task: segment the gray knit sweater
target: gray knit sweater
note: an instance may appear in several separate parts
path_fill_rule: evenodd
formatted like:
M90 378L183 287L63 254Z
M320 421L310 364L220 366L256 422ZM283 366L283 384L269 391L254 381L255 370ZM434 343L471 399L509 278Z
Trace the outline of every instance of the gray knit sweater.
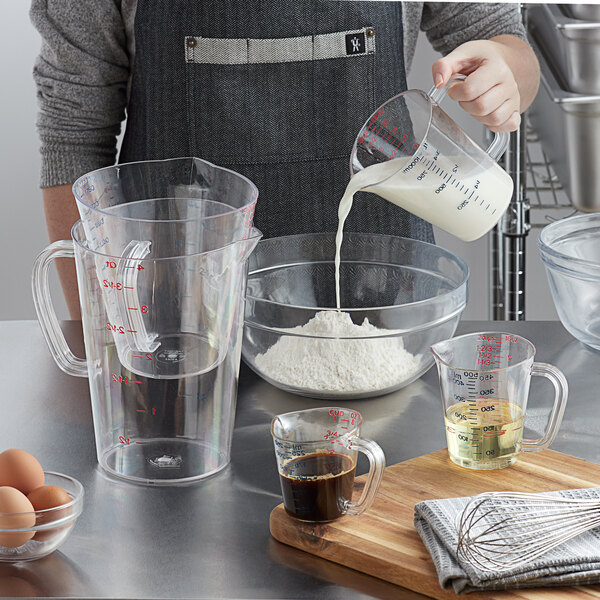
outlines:
M71 183L82 174L114 163L116 158L116 141L126 112L128 83L135 55L134 24L137 0L32 0L31 20L42 36L42 47L34 68L39 106L37 124L40 137L42 158L41 187ZM445 54L464 42L475 39L485 39L502 34L512 34L527 39L516 4L461 3L447 2L426 3L402 2L404 30L404 59L407 73L411 65L419 30L423 30L435 50Z

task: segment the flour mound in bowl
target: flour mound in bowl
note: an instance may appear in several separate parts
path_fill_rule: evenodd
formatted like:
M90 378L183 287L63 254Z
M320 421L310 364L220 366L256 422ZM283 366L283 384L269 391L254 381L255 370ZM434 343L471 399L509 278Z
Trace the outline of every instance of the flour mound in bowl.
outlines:
M361 325L353 324L349 312L333 311L319 311L304 325L284 330L291 335L284 335L264 353L256 356L256 365L266 377L288 386L308 390L356 393L383 390L399 384L418 372L420 365L420 358L406 351L401 336L394 336L371 339L369 337L384 335L388 332L373 325L366 318ZM360 339L334 339L336 337Z

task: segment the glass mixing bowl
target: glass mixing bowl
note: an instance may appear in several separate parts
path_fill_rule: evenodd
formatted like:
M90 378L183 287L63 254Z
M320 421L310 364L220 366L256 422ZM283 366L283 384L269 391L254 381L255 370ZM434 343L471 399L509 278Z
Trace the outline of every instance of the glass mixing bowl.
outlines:
M27 532L34 535L24 544L17 547L7 547L0 544L0 562L19 562L35 560L48 555L61 546L68 536L83 508L84 489L80 482L70 476L54 472L46 471L45 476L45 485L59 486L70 496L71 501L66 504L53 508L35 511L35 525L25 529L17 529L11 525L12 519L20 517L20 513L0 513L0 541L5 536L21 532Z
M576 338L590 347L600 350L600 214L594 213L569 217L549 224L542 230L538 239L538 247L546 272L554 304L563 326Z
M468 268L462 259L441 247L415 240L385 235L344 233L340 272L341 314L336 310L334 269L335 233L297 235L267 239L260 242L250 257L242 354L246 363L266 381L286 391L315 398L364 398L385 394L403 387L422 376L433 364L430 345L453 336L467 300Z

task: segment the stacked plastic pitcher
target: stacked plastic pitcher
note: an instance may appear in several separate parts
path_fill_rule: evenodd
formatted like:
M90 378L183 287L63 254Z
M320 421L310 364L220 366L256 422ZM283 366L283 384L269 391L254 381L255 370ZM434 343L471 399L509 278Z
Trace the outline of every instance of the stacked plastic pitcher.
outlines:
M252 224L258 190L244 176L193 157L118 165L89 173L75 182L73 189L81 218L72 229L72 240L59 241L47 247L35 260L33 275L33 296L40 324L56 363L68 374L89 378L98 462L103 470L114 477L145 485L176 485L198 480L218 472L228 465L235 412L243 326L247 260L262 235ZM75 257L86 355L85 360L74 356L64 337L49 295L48 269L58 257Z

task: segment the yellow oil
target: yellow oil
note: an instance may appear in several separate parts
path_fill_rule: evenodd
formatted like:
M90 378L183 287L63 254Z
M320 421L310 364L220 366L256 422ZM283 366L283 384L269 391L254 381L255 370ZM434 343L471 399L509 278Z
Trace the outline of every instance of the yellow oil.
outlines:
M451 460L457 464L474 469L492 469L503 468L515 462L521 446L524 416L521 408L517 404L497 399L480 399L457 403L448 409L445 416L445 423L448 449Z

